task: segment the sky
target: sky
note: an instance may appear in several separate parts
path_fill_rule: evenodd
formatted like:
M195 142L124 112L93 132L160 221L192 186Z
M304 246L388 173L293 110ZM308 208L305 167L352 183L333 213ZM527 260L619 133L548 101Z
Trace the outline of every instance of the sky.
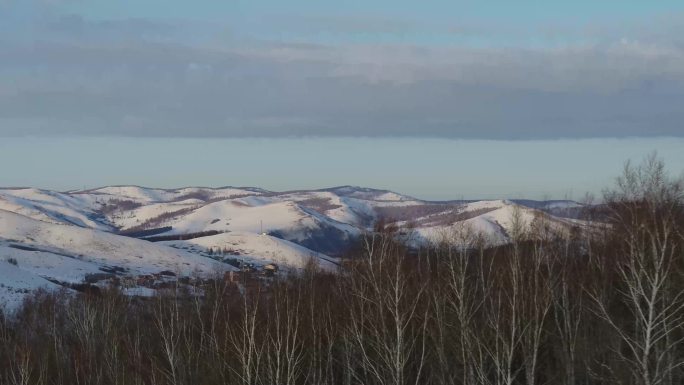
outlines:
M627 159L639 164L653 149L665 161L673 177L684 176L684 138L641 138L496 141L491 140L427 138L172 138L74 137L68 138L6 138L0 142L0 163L3 167L3 186L15 187L26 186L59 190L86 189L109 185L133 185L164 188L191 186L210 186L259 187L275 191L324 188L342 185L364 186L391 190L425 200L476 199L569 199L583 201L588 192L599 202L604 190L613 186Z
M362 1L90 0L0 0L0 159L0 185L26 185L63 189L95 184L136 183L148 185L254 185L283 189L356 183L434 198L513 195L563 197L571 190L598 190L596 180L619 173L619 165L628 158L641 158L655 149L664 156L675 174L684 169L684 163L672 148L684 139L684 1L560 1L368 0ZM222 175L198 170L214 170L227 159L242 172ZM216 154L244 154L247 159L197 156L207 146ZM577 159L586 155L587 144L597 152L591 153L592 167L582 169ZM526 172L511 175L511 169L492 167L497 161L517 165ZM443 181L448 170L459 170L462 183ZM129 159L147 163L145 179ZM159 161L185 173L170 176ZM403 168L389 166L384 158L397 157ZM306 164L306 153L315 153L317 166ZM544 162L531 162L532 154L547 153ZM469 163L467 175L461 170L463 161ZM421 161L409 162L401 152ZM564 169L564 177L553 174Z

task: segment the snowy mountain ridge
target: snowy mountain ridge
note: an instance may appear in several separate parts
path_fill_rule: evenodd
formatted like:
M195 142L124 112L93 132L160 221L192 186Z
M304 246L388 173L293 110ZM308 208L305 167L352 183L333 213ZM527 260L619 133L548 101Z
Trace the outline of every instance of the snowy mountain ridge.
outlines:
M93 189L62 192L31 188L0 188L0 293L7 303L15 303L28 288L77 285L86 282L114 281L119 282L152 275L183 277L206 277L240 269L276 264L284 271L297 271L313 261L323 269L335 270L339 258L362 233L372 228L379 219L411 230L411 242L429 242L455 226L465 225L485 235L493 245L507 242L513 213L517 213L528 224L538 217L546 217L559 228L578 225L579 220L553 214L581 209L582 205L571 201L522 201L500 200L431 202L385 190L347 186L322 189L277 192L248 187L188 187L176 189L159 189L136 186L110 186Z

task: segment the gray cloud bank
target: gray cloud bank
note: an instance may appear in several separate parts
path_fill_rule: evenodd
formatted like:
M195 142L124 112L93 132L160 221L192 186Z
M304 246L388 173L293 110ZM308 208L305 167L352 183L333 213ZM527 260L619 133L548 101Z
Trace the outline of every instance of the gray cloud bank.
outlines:
M458 138L527 139L648 136L684 136L684 48L681 44L620 39L609 42L541 48L477 48L442 44L430 46L355 44L295 44L255 41L196 43L184 37L183 25L161 24L146 20L91 22L76 16L45 20L31 39L0 36L0 136L49 135L153 136L158 137L405 136Z

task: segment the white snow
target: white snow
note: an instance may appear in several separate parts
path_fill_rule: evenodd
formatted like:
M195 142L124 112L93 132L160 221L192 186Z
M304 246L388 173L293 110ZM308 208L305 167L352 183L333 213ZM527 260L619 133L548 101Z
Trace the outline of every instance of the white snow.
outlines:
M105 195L117 197L119 199L125 198L142 203L165 202L176 200L188 195L200 193L207 196L209 199L224 198L246 195L258 195L262 192L227 187L218 189L210 188L190 187L178 189L158 189L135 186L110 186L92 190L83 191L79 193Z
M5 260L0 260L0 308L4 308L5 311L12 312L22 303L27 294L34 290L41 288L55 290L61 287L35 275L23 270L9 263Z
M176 202L170 202L154 203L142 206L132 210L110 216L111 221L123 230L131 228L140 225L156 218L163 214L170 213L180 212L184 210L202 206L204 202L197 199L189 199Z
M43 251L54 252L71 256L77 260L89 262L104 266L116 266L142 273L152 273L164 270L169 270L183 274L189 274L195 271L209 274L216 269L214 261L191 254L169 248L165 246L137 239L120 236L106 232L67 225L52 224L35 220L13 213L0 210L0 234L2 238L37 248Z
M384 207L403 208L432 204L389 191L346 186L331 189L278 193L252 188L218 188L188 187L176 189L158 189L135 186L110 186L91 190L60 192L32 188L0 189L0 274L1 294L17 303L22 297L22 291L42 286L56 287L46 279L69 283L82 282L85 276L115 267L124 268L129 275L157 273L166 269L182 275L208 275L235 268L205 256L207 248L226 248L238 253L240 259L260 264L274 262L290 269L302 269L312 256L326 270L336 270L336 260L294 243L312 245L316 235L333 234L350 239L371 227L377 218L377 209ZM582 221L559 218L530 207L541 207L555 209L578 207L577 203L569 201L529 202L530 208L505 200L485 200L446 206L444 214L426 210L427 216L406 220L421 223L414 231L416 243L430 240L457 226L466 226L485 235L493 245L508 242L514 210L520 210L522 220L528 225L538 215L546 215L554 226L583 225ZM117 234L118 230L130 229L144 224L150 229L171 226L171 230L158 235L179 235L215 231L220 234L187 240L154 243ZM135 202L136 208L121 206L115 211L102 211L104 206L115 201ZM473 216L456 223L443 223L451 217L445 214L451 211ZM279 233L288 241L259 233ZM8 258L16 259L17 266L7 263ZM152 295L141 290L139 295Z
M96 215L92 208L92 202L88 199L83 200L66 194L36 189L4 189L0 191L0 209L15 212L36 219L53 223L65 223L106 230L112 229L111 227L93 219Z
M85 275L95 273L101 273L99 265L92 263L61 255L48 252L23 250L11 247L8 244L4 243L0 245L0 254L4 259L8 259L12 258L17 261L17 267L22 270L43 277L54 279L62 282L77 283L82 282Z
M173 227L169 234L184 234L211 231L225 232L229 231L248 232L258 234L262 232L285 231L290 235L299 240L306 235L307 231L317 229L322 224L330 225L348 233L354 233L358 231L354 226L339 222L315 212L305 211L294 202L287 201L270 203L266 203L262 201L248 203L260 203L252 207L243 199L237 200L226 200L208 204L181 218L164 223ZM297 233L301 235L298 239Z
M336 260L330 257L285 240L266 235L261 235L248 232L233 232L181 241L169 241L164 243L172 247L192 249L192 246L199 246L203 251L211 248L215 250L227 249L234 253L239 253L239 255L230 256L246 261L264 264L272 262L283 266L300 269L305 267L310 259L314 259L324 270L336 270Z

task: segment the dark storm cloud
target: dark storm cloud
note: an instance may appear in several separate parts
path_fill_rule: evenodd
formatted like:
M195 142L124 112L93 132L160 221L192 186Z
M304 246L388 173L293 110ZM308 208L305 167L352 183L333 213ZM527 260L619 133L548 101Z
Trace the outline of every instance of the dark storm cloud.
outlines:
M77 15L46 20L36 27L36 40L0 39L0 135L111 135L172 137L313 136L429 136L434 137L516 139L569 137L684 136L684 48L676 44L615 40L611 42L531 49L513 48L473 48L438 46L293 44L254 42L214 42L198 45L179 37L184 27L147 20L87 21ZM380 28L391 31L411 27L388 23ZM362 19L348 28L358 29L368 24Z

